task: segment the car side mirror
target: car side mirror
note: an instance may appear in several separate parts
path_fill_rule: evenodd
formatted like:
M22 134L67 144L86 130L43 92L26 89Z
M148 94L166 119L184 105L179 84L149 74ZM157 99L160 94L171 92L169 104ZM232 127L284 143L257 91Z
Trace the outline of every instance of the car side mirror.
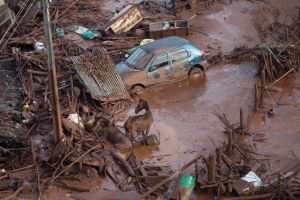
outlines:
M125 54L123 58L122 57L122 61L125 61L129 56L129 54Z
M149 68L149 72L151 72L157 69L157 67L156 66L152 66Z

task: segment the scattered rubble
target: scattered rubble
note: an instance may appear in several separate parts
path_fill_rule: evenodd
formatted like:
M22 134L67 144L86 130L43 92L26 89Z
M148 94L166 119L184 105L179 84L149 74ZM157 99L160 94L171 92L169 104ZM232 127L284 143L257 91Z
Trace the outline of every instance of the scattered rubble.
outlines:
M143 1L135 5L128 5L122 9L112 18L101 10L102 0L93 5L83 1L51 1L51 18L55 32L54 39L54 50L63 132L63 136L55 143L52 125L52 99L49 82L42 16L40 5L19 0L5 4L0 0L0 10L5 10L5 18L0 18L1 28L10 20L9 29L14 30L8 37L3 28L0 32L3 37L0 41L1 61L5 61L6 57L12 57L16 61L8 64L1 75L0 122L2 130L0 136L0 191L5 194L5 199L13 199L27 192L34 194L32 198L41 198L44 190L53 185L85 194L94 190L88 186L70 183L82 175L93 178L108 177L124 195L133 191L137 199L175 199L179 196L189 199L193 192L200 194L207 193L218 199L225 196L227 200L244 199L298 199L300 194L299 160L293 165L274 174L269 174L267 165L247 140L251 135L242 109L240 109L240 123L232 123L225 114L215 113L218 119L224 124L227 141L222 145L216 145L213 139L209 137L215 150L207 156L199 155L175 171L167 165L154 166L145 164L134 156L135 136L144 131L142 144L150 146L160 146L162 141L155 135L147 135L154 120L148 105L135 112L146 109L146 113L138 116L150 116L146 127L138 128L134 131L128 131L126 123L120 127L115 124L127 113L135 99L131 98L120 76L116 70L114 62L143 40L150 38L156 39L171 35L190 36L189 21L214 5L218 1L212 0L186 1L163 1L164 5L151 1ZM275 108L265 106L264 99L269 91L274 90L273 86L292 73L299 70L300 60L299 32L300 14L298 19L293 19L289 26L275 21L269 28L264 25L265 17L258 17L261 22L256 25L265 33L272 36L276 42L272 45L263 44L250 48L243 45L226 54L219 52L208 56L208 62L213 65L229 62L237 62L251 58L259 64L258 74L260 79L255 86L254 112L267 112L269 116L275 116ZM178 182L184 172L193 167L188 176L195 178L195 184L185 188ZM175 14L181 9L191 9L194 15L188 20L176 19ZM19 15L27 16L15 25L15 16L18 21ZM105 196L117 195L106 191ZM13 11L18 14L14 16Z

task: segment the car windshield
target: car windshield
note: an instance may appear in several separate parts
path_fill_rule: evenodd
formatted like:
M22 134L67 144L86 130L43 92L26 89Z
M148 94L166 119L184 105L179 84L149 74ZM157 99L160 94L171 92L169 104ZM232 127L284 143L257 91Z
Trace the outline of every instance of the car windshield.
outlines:
M153 57L153 53L148 53L142 49L140 48L138 48L125 60L125 64L132 68L136 69L137 70L143 70L147 64L151 59Z

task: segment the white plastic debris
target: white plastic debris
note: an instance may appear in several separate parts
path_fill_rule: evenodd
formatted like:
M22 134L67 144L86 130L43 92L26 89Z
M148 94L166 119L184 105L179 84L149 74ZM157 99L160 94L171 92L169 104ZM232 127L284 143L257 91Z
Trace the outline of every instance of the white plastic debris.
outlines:
M166 21L164 22L163 23L163 30L166 30L170 28L170 23Z
M69 114L68 119L76 124L80 124L79 123L81 120L80 116L76 113L72 114Z
M74 28L74 32L78 33L78 34L82 35L86 32L90 30L89 29L82 26L79 26L75 25Z
M1 169L0 171L0 175L2 175L6 174L6 170L5 169Z
M96 37L101 37L101 33L95 30L86 28L86 27L74 25L73 29L75 33L76 33L82 36L86 39L92 39Z
M251 194L251 192L257 188L262 186L262 182L260 178L252 171L250 171L244 176L240 179L233 183L233 188L237 193L239 195L247 195Z
M38 41L35 41L34 47L35 45L35 51L37 52L41 52L45 51L45 47L43 43Z
M81 117L76 113L72 114L69 114L68 119L78 125L79 125L79 126L82 130L84 127L84 125L83 125Z
M241 179L247 182L252 183L253 183L254 187L260 187L262 186L262 182L260 178L252 171L251 171L243 177Z

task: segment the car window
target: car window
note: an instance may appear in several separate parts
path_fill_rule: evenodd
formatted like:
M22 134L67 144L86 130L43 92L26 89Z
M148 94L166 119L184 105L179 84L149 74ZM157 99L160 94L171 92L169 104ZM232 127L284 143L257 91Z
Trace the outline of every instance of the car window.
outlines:
M187 58L188 58L188 51L186 49L182 48L181 48L179 49L178 49L171 51L171 55L172 63L177 63L175 62L181 61Z
M149 53L140 48L138 48L125 60L125 64L129 65L128 66L138 70L143 70L148 63L153 57L153 53Z
M152 64L150 68L150 71L153 71L154 70L168 65L169 61L168 57L168 53L163 53L161 54L157 57L155 59Z

